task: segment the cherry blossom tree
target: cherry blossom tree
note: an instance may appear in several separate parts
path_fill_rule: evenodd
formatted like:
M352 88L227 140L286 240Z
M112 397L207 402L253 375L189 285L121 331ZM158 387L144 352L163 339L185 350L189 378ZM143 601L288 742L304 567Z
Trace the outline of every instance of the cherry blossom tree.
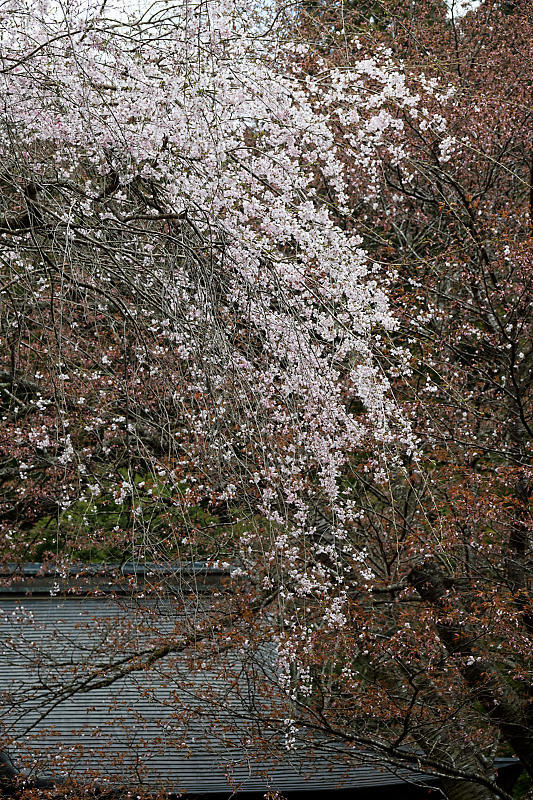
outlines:
M149 22L114 22L73 9L64 20L6 8L12 25L4 43L4 79L6 102L3 236L5 240L4 329L8 355L3 376L6 401L5 434L17 445L16 457L6 466L7 488L16 504L4 512L6 544L19 558L27 544L9 524L26 524L49 510L61 514L80 501L90 505L105 487L142 530L144 485L135 484L134 468L149 469L171 493L170 504L249 507L275 528L294 525L297 540L324 502L336 502L343 467L361 447L413 446L411 434L389 392L388 380L373 354L374 337L395 327L378 265L367 256L347 212L348 175L343 149L357 153L369 187L378 180L382 131L399 127L387 107L412 108L418 101L389 57L362 58L354 75L332 72L324 80L302 80L289 72L296 47L241 28L240 18L217 5L204 20L202 9L154 13ZM359 134L339 135L337 119L362 115ZM387 146L392 158L405 158L395 134ZM332 199L326 201L316 184L327 178ZM329 103L333 120L320 107Z
M233 646L259 653L266 642L276 642L278 671L270 683L269 724L287 732L286 744L319 733L355 752L399 766L411 764L445 777L448 797L507 797L494 780L493 759L502 736L530 770L530 613L526 449L530 311L529 232L516 226L515 213L524 209L530 159L519 141L529 119L520 102L508 111L495 138L489 111L503 95L479 74L480 19L493 34L502 66L515 76L507 39L517 23L491 3L459 23L432 12L422 33L440 46L438 62L416 60L428 40L411 34L402 16L356 38L346 17L341 35L329 28L320 46L290 17L224 2L153 7L138 19L73 5L61 14L51 7L16 2L2 6L2 254L1 325L6 359L2 369L2 546L4 561L45 560L65 569L72 561L206 562L230 572L232 592L215 596L208 631L176 629L164 645L158 633L144 662L135 654L108 675L109 682L183 649L183 640L218 645L231 634ZM86 663L81 682L103 680Z

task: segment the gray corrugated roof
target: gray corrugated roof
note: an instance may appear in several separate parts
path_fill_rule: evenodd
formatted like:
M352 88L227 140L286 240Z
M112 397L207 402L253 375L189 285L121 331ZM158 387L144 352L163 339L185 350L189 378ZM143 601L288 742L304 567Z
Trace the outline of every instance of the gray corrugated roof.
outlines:
M153 562L135 562L129 561L120 563L103 563L71 565L65 568L53 565L47 566L40 562L26 562L22 564L8 563L0 566L0 576L10 576L18 574L28 577L34 577L40 575L48 575L52 576L66 574L73 576L82 575L94 575L117 572L123 575L160 575L209 573L214 574L226 574L227 570L211 566L202 561L170 562L166 564L161 564Z
M329 789L335 786L366 787L399 783L402 777L363 761L347 767L336 753L322 755L316 763L310 760L306 747L287 752L281 762L272 755L280 740L267 728L259 730L244 719L236 725L229 723L233 712L246 717L246 704L251 701L248 687L242 691L239 660L230 652L221 657L219 670L211 665L200 673L190 671L186 655L161 659L148 670L136 672L108 686L80 692L89 671L142 651L150 641L153 646L169 636L178 618L159 614L145 629L145 610L106 599L50 597L16 599L0 596L0 686L3 699L0 722L12 762L36 775L91 777L99 775L121 783L166 787L168 791L222 792L237 786L243 790L264 791L270 787L287 791ZM403 772L411 780L427 780L422 774ZM195 613L200 616L205 612L196 605ZM181 618L193 608L182 608ZM257 747L258 736L264 745Z
M182 561L164 564L127 562L120 564L110 564L72 565L65 567L35 563L16 564L12 563L0 564L0 595L49 594L51 590L61 593L83 593L128 594L133 586L165 588L169 593L197 593L219 582L222 576L228 575L228 571L199 561L191 562Z

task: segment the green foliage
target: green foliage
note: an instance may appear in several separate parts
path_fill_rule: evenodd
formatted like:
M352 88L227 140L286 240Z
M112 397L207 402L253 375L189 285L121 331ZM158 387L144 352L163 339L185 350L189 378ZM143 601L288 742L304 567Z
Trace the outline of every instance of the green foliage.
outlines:
M531 779L524 770L518 778L513 788L513 793L512 795L515 800L526 800L526 798L531 798L532 794L533 784Z
M183 502L187 487L183 485L171 486L149 474L136 474L128 480L127 470L120 471L125 484L132 489L122 497L116 483L103 482L88 488L82 497L57 515L47 515L40 518L24 536L31 549L26 555L26 560L40 561L50 555L66 555L76 561L95 563L115 561L120 562L129 557L129 551L142 545L143 538L149 536L151 542L160 542L167 556L175 555L184 539L194 528L196 532L207 526L216 526L217 519L199 506L194 506L184 511ZM206 555L205 547L200 547L201 555Z

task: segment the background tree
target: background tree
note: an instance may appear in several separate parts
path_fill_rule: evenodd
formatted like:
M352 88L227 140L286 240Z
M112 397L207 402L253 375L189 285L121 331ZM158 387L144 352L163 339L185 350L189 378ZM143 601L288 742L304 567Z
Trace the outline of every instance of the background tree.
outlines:
M404 679L403 688L392 688L426 713L436 686L452 699L451 708L475 713L484 709L478 724L499 729L528 765L531 751L530 733L531 495L530 449L531 405L531 273L529 267L531 243L531 162L527 135L530 125L527 70L523 66L531 63L531 13L528 4L516 4L513 15L496 4L486 2L460 22L452 17L428 25L419 16L408 29L405 18L387 30L391 46L416 70L449 81L455 93L439 110L447 120L446 136L439 137L423 123L407 122L406 139L414 136L418 151L408 170L389 162L385 170L385 189L365 205L359 185L351 200L358 217L368 222L365 246L397 271L398 312L403 318L401 342L412 352L413 379L409 392L405 380L395 388L410 410L425 458L410 467L409 481L389 472L386 491L370 482L362 500L370 538L379 547L375 559L397 595L391 594L389 631L401 638L395 602L423 604L430 617L422 618L437 646L431 658L428 643L416 656L413 644L395 659L389 640L380 652L389 679L399 659ZM345 64L360 54L344 44L331 53ZM374 653L386 627L380 617L370 647ZM440 692L435 706L441 715L448 702ZM412 733L416 724L411 706L406 706ZM349 16L342 21L349 31Z

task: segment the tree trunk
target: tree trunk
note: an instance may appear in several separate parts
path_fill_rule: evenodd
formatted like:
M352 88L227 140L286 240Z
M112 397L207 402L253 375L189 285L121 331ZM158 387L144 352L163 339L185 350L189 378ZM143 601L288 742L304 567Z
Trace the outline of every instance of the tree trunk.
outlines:
M487 788L478 784L471 783L464 781L449 779L441 779L441 788L448 800L495 800L496 795Z
M514 750L528 774L533 778L533 712L530 695L526 696L517 692L503 680L496 667L487 657L476 650L474 644L478 638L477 634L469 630L468 625L458 626L441 618L435 625L442 643L450 653L466 657L459 668L466 685L475 692L477 698L485 710L489 721L499 729L504 737ZM433 563L426 563L412 570L409 580L420 596L441 614L446 611L445 599L447 592L446 580L439 566Z

